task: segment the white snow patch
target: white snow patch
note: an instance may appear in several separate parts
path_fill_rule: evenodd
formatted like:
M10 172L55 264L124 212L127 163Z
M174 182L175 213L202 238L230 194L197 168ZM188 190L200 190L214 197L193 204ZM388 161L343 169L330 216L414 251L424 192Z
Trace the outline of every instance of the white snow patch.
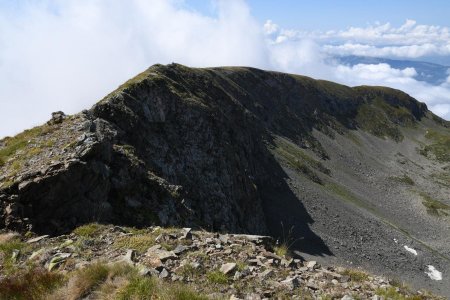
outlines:
M430 265L428 265L428 271L425 271L426 274L433 280L438 280L438 281L442 280L442 272L438 271L434 266Z
M416 250L405 245L404 246L405 250L415 255L416 256L417 256L417 252Z

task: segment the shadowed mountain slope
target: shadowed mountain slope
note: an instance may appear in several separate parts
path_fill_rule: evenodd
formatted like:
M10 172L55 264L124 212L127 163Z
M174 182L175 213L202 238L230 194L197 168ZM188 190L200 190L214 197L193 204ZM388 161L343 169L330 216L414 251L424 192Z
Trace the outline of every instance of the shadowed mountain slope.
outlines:
M442 293L449 293L449 260L450 254L449 191L450 132L448 123L429 112L426 106L400 91L382 87L349 87L301 76L239 67L198 69L173 64L154 66L125 83L90 109L73 116L56 115L49 123L0 141L0 226L17 230L51 234L60 234L91 221L137 226L157 225L191 226L236 233L271 234L293 244L299 255L332 263L360 266ZM425 273L429 264L445 274L441 281L431 280ZM404 245L417 249L417 256L405 250Z

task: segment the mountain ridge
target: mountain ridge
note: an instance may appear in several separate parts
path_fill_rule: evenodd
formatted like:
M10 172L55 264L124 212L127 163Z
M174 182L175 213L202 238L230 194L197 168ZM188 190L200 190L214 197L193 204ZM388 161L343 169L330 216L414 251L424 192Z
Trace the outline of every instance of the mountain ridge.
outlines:
M428 262L443 270L448 270L449 249L445 245L448 203L444 196L449 187L444 184L448 173L448 123L429 112L426 106L401 91L382 87L350 87L301 76L241 67L195 69L176 64L155 65L122 85L88 110L76 115L59 117L45 125L0 142L0 166L3 174L0 178L1 226L11 229L58 235L91 221L137 226L153 225L202 227L212 230L238 233L269 234L278 237L291 228L298 250L306 256L353 261L357 265L409 279L413 284L446 293L447 277L441 282L427 281L425 274L402 255L397 255L394 239L423 249L423 257L414 261L420 269ZM418 228L418 220L429 227L423 230ZM373 247L386 247L386 253L381 253ZM405 201L415 194L413 205ZM415 184L407 185L408 177Z

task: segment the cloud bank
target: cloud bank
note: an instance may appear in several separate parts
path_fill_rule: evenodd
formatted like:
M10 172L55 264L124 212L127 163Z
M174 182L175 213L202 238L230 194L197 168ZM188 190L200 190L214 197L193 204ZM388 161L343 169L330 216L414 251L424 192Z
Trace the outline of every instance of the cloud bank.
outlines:
M153 64L176 62L196 67L227 65L243 65L297 73L353 85L365 84L386 85L402 89L424 102L436 113L450 119L450 79L440 86L433 86L414 80L415 69L393 69L387 64L346 66L335 63L330 57L337 53L346 54L371 53L378 56L381 51L385 51L387 56L399 56L395 52L412 57L439 53L446 56L450 51L448 28L419 25L409 19L401 28L393 28L388 24L326 32L305 32L283 29L273 22L258 23L243 0L222 0L214 1L216 11L213 16L206 16L190 9L180 0L140 0L118 1L94 0L42 0L22 2L18 5L1 7L0 17L0 137L17 133L24 129L46 121L52 111L62 110L68 113L75 113L92 105L123 82Z

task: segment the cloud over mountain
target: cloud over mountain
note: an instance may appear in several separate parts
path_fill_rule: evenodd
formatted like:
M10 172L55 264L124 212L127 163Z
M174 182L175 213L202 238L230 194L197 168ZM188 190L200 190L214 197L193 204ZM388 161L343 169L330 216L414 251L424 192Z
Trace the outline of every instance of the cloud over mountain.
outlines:
M145 0L116 1L57 0L43 0L2 7L0 14L0 117L2 124L0 135L12 134L47 120L50 112L61 109L69 113L74 113L93 104L121 83L153 64L177 62L195 67L227 65L243 65L298 73L352 85L357 84L387 85L402 89L428 104L439 115L450 119L450 87L446 83L436 87L413 79L416 70L408 68L397 69L384 65L345 66L332 59L335 54L351 54L398 57L420 57L424 55L450 55L449 29L445 27L422 25L410 20L397 29L389 24L377 24L364 28L352 27L348 29L323 32L309 32L282 28L271 21L261 24L253 17L247 4L242 0L215 1L215 12L211 17L190 9L181 1Z

